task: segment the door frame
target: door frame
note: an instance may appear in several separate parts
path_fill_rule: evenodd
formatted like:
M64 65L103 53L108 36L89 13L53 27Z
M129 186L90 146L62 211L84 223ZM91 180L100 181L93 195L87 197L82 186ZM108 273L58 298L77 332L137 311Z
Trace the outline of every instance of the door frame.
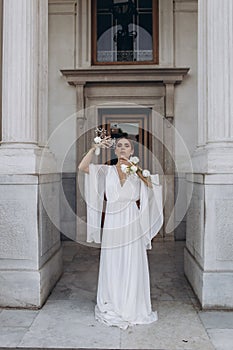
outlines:
M144 146L152 152L151 135L148 130L150 130L151 126L151 116L152 112L151 108L125 108L114 107L110 108L98 108L98 117L99 125L105 128L110 136L111 132L110 127L110 122L123 123L135 123L135 122L139 124L139 129L138 140L135 139L134 141L138 142L138 154L134 154L139 157L141 166L145 168L149 168L149 155L143 147ZM106 163L106 160L111 159L111 149L104 149L102 153L102 163Z

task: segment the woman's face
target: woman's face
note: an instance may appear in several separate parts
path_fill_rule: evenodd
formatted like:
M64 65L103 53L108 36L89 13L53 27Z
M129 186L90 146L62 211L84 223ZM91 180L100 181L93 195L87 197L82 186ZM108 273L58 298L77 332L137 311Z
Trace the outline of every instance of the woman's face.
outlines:
M116 144L115 153L119 159L122 155L123 156L127 158L128 158L133 154L133 150L130 141L125 138L120 138Z

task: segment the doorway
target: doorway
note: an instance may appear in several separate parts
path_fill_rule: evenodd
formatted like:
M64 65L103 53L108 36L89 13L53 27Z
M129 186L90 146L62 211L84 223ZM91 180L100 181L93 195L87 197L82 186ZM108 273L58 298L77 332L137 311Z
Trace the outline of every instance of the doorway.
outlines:
M115 139L126 136L134 141L134 155L139 158L139 166L144 169L148 169L152 173L157 173L161 175L160 182L164 181L160 170L163 166L163 151L162 142L157 138L153 132L155 128L155 123L153 113L153 109L150 107L134 107L130 106L121 107L111 106L105 107L101 106L95 109L95 114L91 113L90 116L96 123L95 127L90 127L90 120L88 121L89 116L87 112L87 125L86 132L78 139L77 150L83 149L85 144L88 150L91 145L92 140L94 139L96 126L100 129L105 129L108 135ZM114 148L110 148L106 149L103 149L97 159L92 159L99 164L107 164L112 165L117 163L117 161ZM86 222L86 203L77 185L77 217ZM86 233L86 226L77 221L77 235L80 237L85 237ZM163 226L155 239L163 239L163 234L164 230ZM104 209L103 207L102 222L103 227L104 215ZM85 185L79 180L79 184ZM80 153L80 161L82 157Z
M99 125L106 130L107 130L107 134L116 139L125 136L129 138L134 141L134 148L135 152L134 155L138 156L140 160L140 165L144 168L150 167L151 161L148 151L152 151L151 136L149 131L151 126L151 109L147 108L129 108L131 109L123 108L108 108L104 109L98 109L98 115ZM110 149L104 149L101 155L101 163L116 164L117 161L115 157L114 149L112 148Z

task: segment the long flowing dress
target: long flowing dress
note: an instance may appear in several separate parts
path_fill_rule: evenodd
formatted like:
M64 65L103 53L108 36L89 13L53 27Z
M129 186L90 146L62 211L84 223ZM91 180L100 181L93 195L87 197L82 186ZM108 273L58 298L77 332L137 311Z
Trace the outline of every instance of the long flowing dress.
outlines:
M153 190L148 188L139 178L136 174L128 176L125 182L121 185L116 166L99 165L89 164L89 174L86 174L86 193L88 208L87 219L89 226L88 241L101 242L101 249L97 296L97 303L95 307L95 319L109 326L119 326L122 330L136 324L147 324L158 320L157 310L152 312L150 294L150 284L147 254L147 249L151 249L151 240L158 232L163 222L161 188L158 184L153 186ZM105 194L106 201L105 219L101 238L100 222L101 218L103 195ZM136 204L140 199L140 209Z

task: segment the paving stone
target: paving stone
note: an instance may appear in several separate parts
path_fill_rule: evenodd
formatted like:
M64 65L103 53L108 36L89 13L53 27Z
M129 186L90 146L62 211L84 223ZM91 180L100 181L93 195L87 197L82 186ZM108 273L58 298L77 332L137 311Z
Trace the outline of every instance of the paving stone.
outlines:
M0 330L0 345L1 349L3 347L15 348L20 342L28 330L28 328L18 327L1 327Z
M233 329L208 329L208 333L210 337L210 338L213 343L215 347L215 350L232 350L233 348Z
M131 327L124 331L116 327L109 327L96 321L94 317L94 309L96 302L96 296L100 250L69 242L64 244L64 273L46 303L41 310L12 310L0 309L0 347L9 348L19 347L28 349L35 348L75 348L146 349L181 350L214 350L214 344L217 350L233 350L233 312L211 311L202 311L198 300L183 273L183 252L184 242L154 242L152 251L148 251L150 271L152 310L158 311L159 321L149 325L139 325Z
M191 304L180 301L160 301L157 303L158 321L148 325L139 325L132 327L126 331L121 333L121 347L125 349L157 349L176 350L180 349L205 350L215 350L196 312Z
M39 311L35 310L22 310L8 309L10 310L4 309L0 314L0 327L30 327L33 321L37 315Z
M200 317L205 327L209 329L210 328L227 329L225 328L233 329L233 312L227 311L200 311L199 313L199 317ZM232 350L233 348L233 342L232 344Z
M64 300L61 302L51 301L46 304L40 312L30 329L25 335L20 343L20 347L43 347L76 348L80 347L85 348L107 348L111 349L120 347L120 330L116 327L108 327L99 323L94 317L94 308L89 312L80 311L79 300L66 301Z

